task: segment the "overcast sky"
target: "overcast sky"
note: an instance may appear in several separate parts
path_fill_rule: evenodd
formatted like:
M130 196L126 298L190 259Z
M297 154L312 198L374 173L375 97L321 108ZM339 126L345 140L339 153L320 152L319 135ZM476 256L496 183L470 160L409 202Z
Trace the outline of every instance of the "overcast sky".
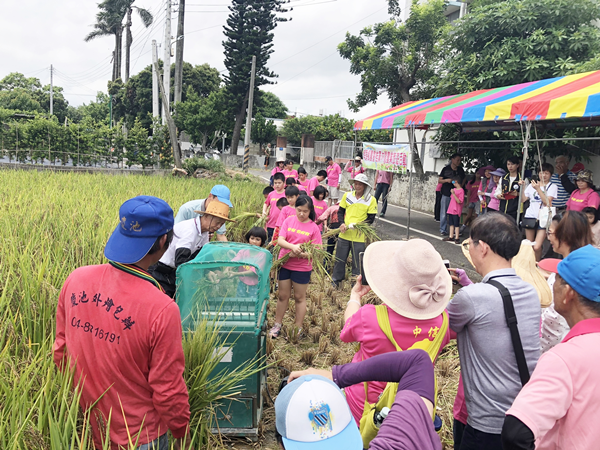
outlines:
M287 13L293 20L279 24L275 30L275 50L268 65L279 77L275 85L262 87L277 94L292 112L317 115L322 111L325 115L340 112L347 118L361 119L390 107L386 95L381 96L377 104L367 106L358 113L349 112L346 100L360 91L359 77L349 74L349 62L340 57L336 49L338 44L343 41L347 31L355 35L364 27L387 19L387 0L291 0L292 11ZM86 44L83 39L92 30L98 2L87 0L14 0L3 2L0 23L1 34L0 47L0 79L12 71L39 78L43 84L49 84L51 63L56 70L54 84L63 87L69 104L76 105L93 100L98 89L105 92L112 72L111 60L114 43L114 37L102 37ZM207 63L224 72L222 42L224 38L223 29L228 13L229 0L189 0L186 4L186 38L184 60L193 64ZM156 19L150 29L144 29L138 17L133 19L132 75L151 63L151 41L155 38L160 45L164 40L165 0L137 0L135 4L150 10ZM176 34L176 2L174 0L172 34Z

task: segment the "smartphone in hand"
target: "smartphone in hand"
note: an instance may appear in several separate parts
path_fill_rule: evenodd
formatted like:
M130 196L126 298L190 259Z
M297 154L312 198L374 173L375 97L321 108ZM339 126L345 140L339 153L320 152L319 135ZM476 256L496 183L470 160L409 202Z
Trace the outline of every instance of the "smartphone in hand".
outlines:
M359 255L359 260L361 279L362 279L361 284L364 286L369 286L364 269L364 265L363 261L364 257L364 252L360 252Z

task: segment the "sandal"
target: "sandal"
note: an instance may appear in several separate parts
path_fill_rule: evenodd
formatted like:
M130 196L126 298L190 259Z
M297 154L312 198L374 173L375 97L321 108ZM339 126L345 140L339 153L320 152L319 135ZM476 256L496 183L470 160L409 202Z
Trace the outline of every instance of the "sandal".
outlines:
M274 339L278 338L281 334L282 324L276 322L269 332L269 336L273 339Z

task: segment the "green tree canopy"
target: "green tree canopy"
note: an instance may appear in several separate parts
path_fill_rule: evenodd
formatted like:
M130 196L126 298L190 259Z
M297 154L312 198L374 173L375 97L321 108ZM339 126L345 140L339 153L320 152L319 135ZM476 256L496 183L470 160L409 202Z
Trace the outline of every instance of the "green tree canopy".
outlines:
M271 92L263 91L259 91L259 95L257 96L255 108L253 110L256 118L259 114L266 118L273 118L286 119L288 109L278 96Z
M176 123L179 129L186 132L194 143L201 143L203 150L214 146L220 140L225 128L230 122L223 107L224 101L224 90L214 91L207 97L203 97L196 93L191 86L189 87L186 100L176 104Z
M440 61L441 47L439 43L442 36L449 25L444 15L445 0L431 0L422 4L417 0L413 0L410 16L404 24L396 16L389 21L364 28L357 37L347 33L345 41L338 46L340 55L351 62L350 73L361 76L361 91L354 100L348 100L349 108L355 112L365 105L376 102L380 94L385 93L393 106L427 95L418 91L427 91L428 84L435 72ZM398 14L400 9L390 6L390 13Z
M267 68L268 61L273 51L273 32L278 22L287 20L277 15L286 11L282 6L287 1L281 0L233 0L229 7L230 13L223 31L227 39L223 43L225 54L225 66L228 72L225 77L225 83L230 112L235 118L231 145L234 152L239 142L240 134L244 122L248 100L251 74L252 57L256 56L255 94L259 92L259 87L266 84L271 84L277 75Z
M277 128L273 121L274 120L267 120L260 113L256 115L252 124L251 133L251 140L254 142L259 144L261 148L265 144L274 142L277 136Z
M575 71L597 54L600 49L600 29L593 23L600 18L600 4L594 0L510 0L490 2L480 0L463 19L457 22L452 33L448 34L446 45L448 57L438 80L438 95L447 95L487 88L498 87L564 75Z

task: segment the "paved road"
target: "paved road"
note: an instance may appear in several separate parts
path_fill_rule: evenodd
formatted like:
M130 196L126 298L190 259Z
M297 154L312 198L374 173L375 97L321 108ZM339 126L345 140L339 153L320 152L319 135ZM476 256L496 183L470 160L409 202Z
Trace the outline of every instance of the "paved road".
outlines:
M410 238L421 238L430 242L443 257L451 262L451 266L463 268L467 271L472 280L476 280L480 278L475 272L469 262L464 256L460 245L455 244L442 241L439 230L439 223L435 221L433 215L413 210L411 212L411 219ZM376 218L375 225L383 238L393 240L406 239L408 214L407 209L389 203L385 218ZM270 174L267 170L250 169L250 173L262 179L263 181L268 182ZM468 235L468 231L464 235L465 239ZM381 202L378 207L381 208Z

